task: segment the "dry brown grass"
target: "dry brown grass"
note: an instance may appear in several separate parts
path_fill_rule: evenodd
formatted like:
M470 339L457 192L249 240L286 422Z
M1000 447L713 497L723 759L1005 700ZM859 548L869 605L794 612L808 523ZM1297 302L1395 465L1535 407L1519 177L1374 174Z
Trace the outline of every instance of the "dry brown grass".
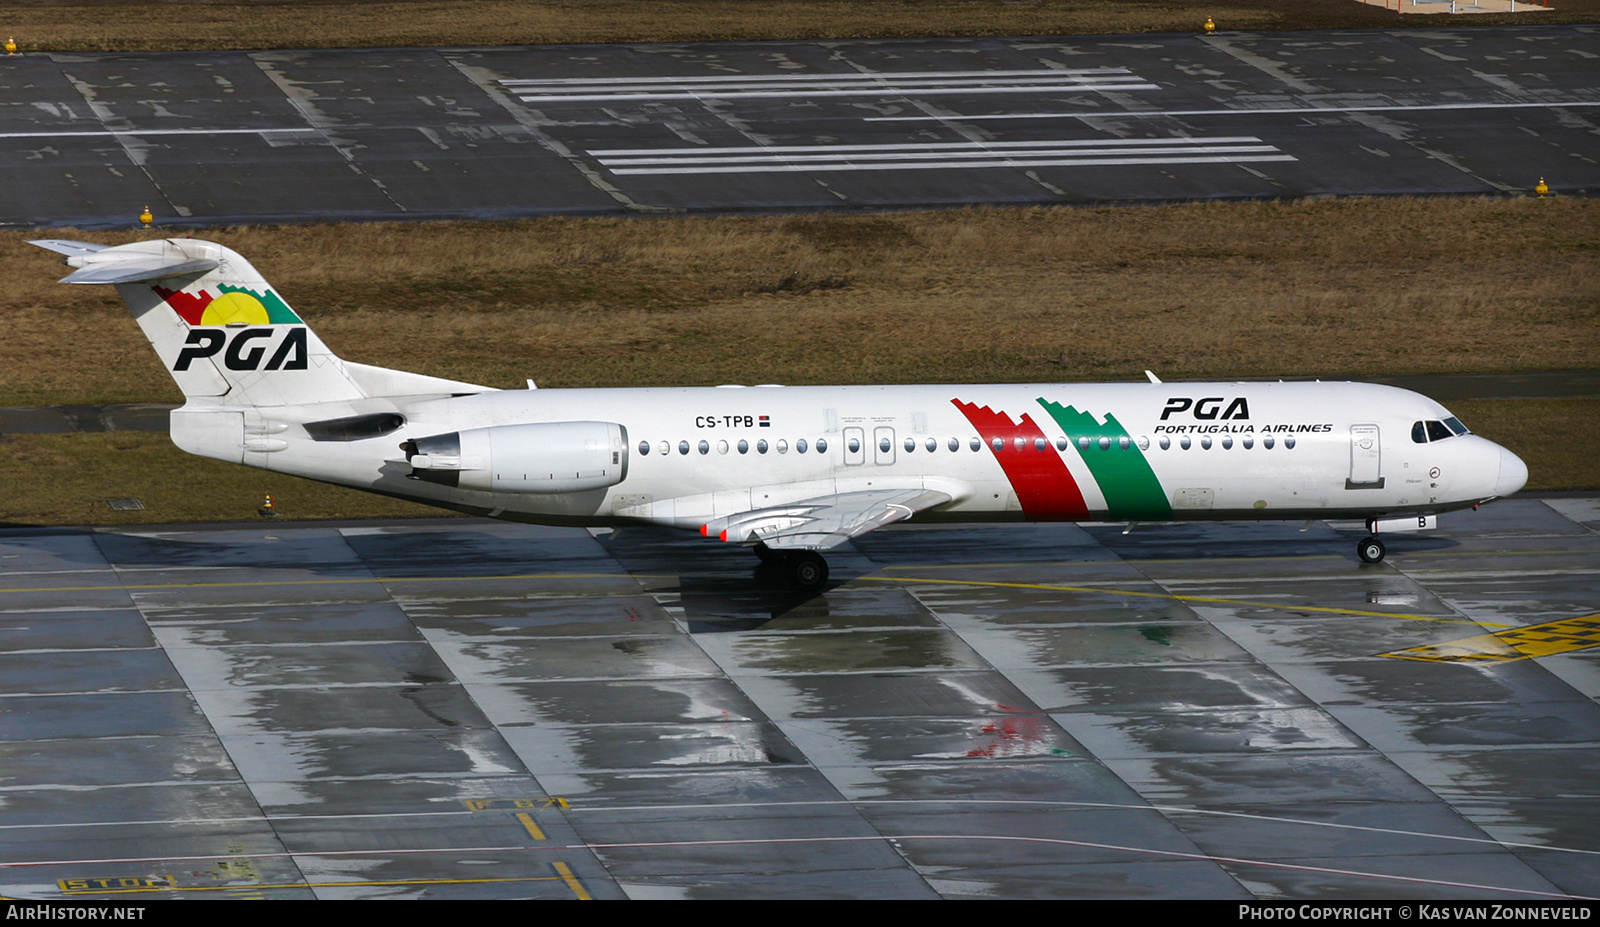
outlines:
M1351 0L1220 0L870 0L471 0L395 2L391 0L262 0L255 2L199 2L183 0L15 0L0 4L0 27L17 36L25 50L118 51L527 44L945 36L1093 34L1193 31L1210 15L1226 30L1442 27L1447 16L1406 16ZM1557 10L1532 14L1448 16L1450 28L1516 23L1593 22L1600 17L1600 0L1554 0Z
M1600 341L1600 202L1568 198L1547 200L1343 200L1084 209L1048 208L816 216L551 219L504 223L379 224L223 229L206 234L246 255L337 351L350 359L494 385L613 386L761 383L1005 382L1137 379L1146 367L1169 379L1274 375L1348 376L1459 370L1561 369L1593 366ZM63 268L16 233L0 234L0 272L9 283L0 301L0 404L179 400L171 382L110 288L56 286ZM109 243L133 240L138 233L85 235Z

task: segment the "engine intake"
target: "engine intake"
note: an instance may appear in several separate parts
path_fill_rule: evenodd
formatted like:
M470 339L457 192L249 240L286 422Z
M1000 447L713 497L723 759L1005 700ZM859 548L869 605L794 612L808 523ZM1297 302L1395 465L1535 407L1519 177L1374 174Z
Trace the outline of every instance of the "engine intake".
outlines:
M627 431L621 424L604 422L560 422L497 426L410 439L400 445L412 469L410 478L463 489L509 493L559 493L592 490L616 485L626 477L628 460Z

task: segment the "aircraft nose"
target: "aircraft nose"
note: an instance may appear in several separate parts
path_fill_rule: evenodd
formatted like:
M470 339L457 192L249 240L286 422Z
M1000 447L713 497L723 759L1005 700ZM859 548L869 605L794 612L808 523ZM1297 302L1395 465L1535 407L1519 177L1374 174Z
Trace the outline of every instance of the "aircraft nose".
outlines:
M1509 496L1521 489L1527 483L1528 471L1525 461L1501 446L1498 475L1495 485L1495 495L1501 497Z

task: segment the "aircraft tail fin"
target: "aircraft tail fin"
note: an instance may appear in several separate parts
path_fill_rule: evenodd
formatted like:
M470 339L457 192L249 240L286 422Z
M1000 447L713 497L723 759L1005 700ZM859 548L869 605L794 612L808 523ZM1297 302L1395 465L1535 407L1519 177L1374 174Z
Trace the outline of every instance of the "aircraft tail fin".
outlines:
M76 269L60 283L114 285L185 396L227 405L270 406L407 395L445 395L488 391L487 387L346 362L337 357L245 259L222 245L194 239L163 239L116 246L54 239L30 242L65 256L63 262Z

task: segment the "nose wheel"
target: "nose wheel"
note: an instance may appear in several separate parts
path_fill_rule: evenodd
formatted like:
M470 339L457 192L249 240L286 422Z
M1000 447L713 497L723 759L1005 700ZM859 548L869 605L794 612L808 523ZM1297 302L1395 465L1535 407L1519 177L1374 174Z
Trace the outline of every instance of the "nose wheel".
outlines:
M1386 554L1385 545L1375 536L1371 536L1359 541L1357 549L1358 555L1364 563L1377 563L1382 561Z

